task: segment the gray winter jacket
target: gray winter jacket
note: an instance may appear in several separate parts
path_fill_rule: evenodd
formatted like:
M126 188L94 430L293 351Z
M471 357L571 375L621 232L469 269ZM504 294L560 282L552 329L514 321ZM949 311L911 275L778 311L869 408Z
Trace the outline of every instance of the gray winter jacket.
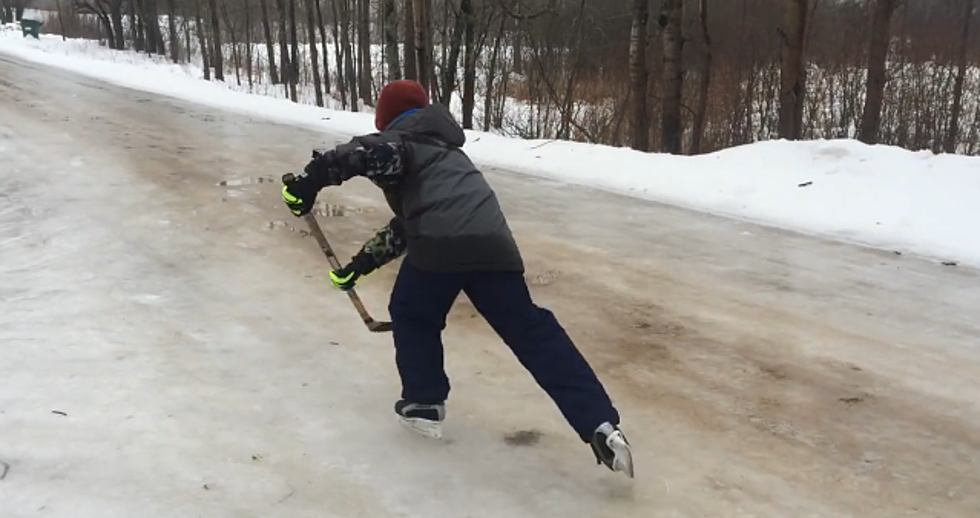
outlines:
M507 271L523 272L524 267L521 255L494 193L482 174L460 148L465 142L465 133L443 105L433 104L423 109L403 114L382 132L357 137L316 159L321 162L325 185L338 184L356 176L366 177L382 189L395 217L363 246L360 253L353 259L363 273L368 273L405 253L412 265L422 270L436 272Z

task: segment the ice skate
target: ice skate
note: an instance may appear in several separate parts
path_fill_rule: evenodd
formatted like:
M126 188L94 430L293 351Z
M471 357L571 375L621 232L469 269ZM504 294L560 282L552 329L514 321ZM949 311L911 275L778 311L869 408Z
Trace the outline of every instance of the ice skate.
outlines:
M606 465L610 470L623 472L630 478L634 478L634 469L631 448L623 433L618 427L606 422L599 426L594 433L592 440L590 444L596 457L598 463Z
M411 430L424 436L435 439L441 439L442 435L442 423L445 417L445 404L424 404L412 403L405 400L399 400L395 405L395 411L398 415L402 425Z

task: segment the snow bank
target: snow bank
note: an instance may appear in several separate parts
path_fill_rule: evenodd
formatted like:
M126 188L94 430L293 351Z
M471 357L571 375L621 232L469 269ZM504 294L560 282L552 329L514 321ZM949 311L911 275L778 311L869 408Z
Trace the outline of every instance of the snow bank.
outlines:
M980 220L980 158L906 151L895 147L869 146L847 140L799 142L771 141L734 148L709 155L689 157L639 153L633 150L560 141L528 141L469 130L466 151L479 163L563 181L826 237L980 266L980 239L971 227ZM124 86L333 133L348 135L373 131L373 114L336 111L237 91L230 85L203 81L200 68L189 65L173 65L162 58L107 50L92 42L46 37L39 41L22 38L18 31L0 31L0 52L112 82Z

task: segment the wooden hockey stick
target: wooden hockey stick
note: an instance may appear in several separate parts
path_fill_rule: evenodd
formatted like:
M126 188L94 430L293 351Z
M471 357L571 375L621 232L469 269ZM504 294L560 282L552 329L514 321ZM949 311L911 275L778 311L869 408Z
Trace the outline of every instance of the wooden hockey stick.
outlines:
M340 270L342 267L336 255L332 249L315 217L313 213L307 213L303 217L307 223L310 231L322 250L331 266L335 270ZM365 324L370 332L391 332L391 322L381 321L377 321L369 314L360 298L353 288L345 291ZM292 173L288 173L283 176L282 181L287 185L293 181L295 177Z

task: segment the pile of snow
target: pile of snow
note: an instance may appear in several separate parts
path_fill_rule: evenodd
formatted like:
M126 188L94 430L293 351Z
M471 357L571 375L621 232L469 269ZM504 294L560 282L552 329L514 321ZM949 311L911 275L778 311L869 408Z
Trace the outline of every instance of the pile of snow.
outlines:
M771 141L734 148L708 155L688 157L641 153L628 149L560 141L528 141L468 130L467 152L479 163L712 213L842 240L980 266L980 242L971 226L980 220L980 158L906 151L896 147L868 146L849 140L799 142ZM331 133L349 135L374 131L372 114L336 111L238 91L231 86L203 80L201 70L191 65L175 65L162 58L104 49L89 41L43 37L40 41L22 38L18 32L0 30L0 52L134 88Z

